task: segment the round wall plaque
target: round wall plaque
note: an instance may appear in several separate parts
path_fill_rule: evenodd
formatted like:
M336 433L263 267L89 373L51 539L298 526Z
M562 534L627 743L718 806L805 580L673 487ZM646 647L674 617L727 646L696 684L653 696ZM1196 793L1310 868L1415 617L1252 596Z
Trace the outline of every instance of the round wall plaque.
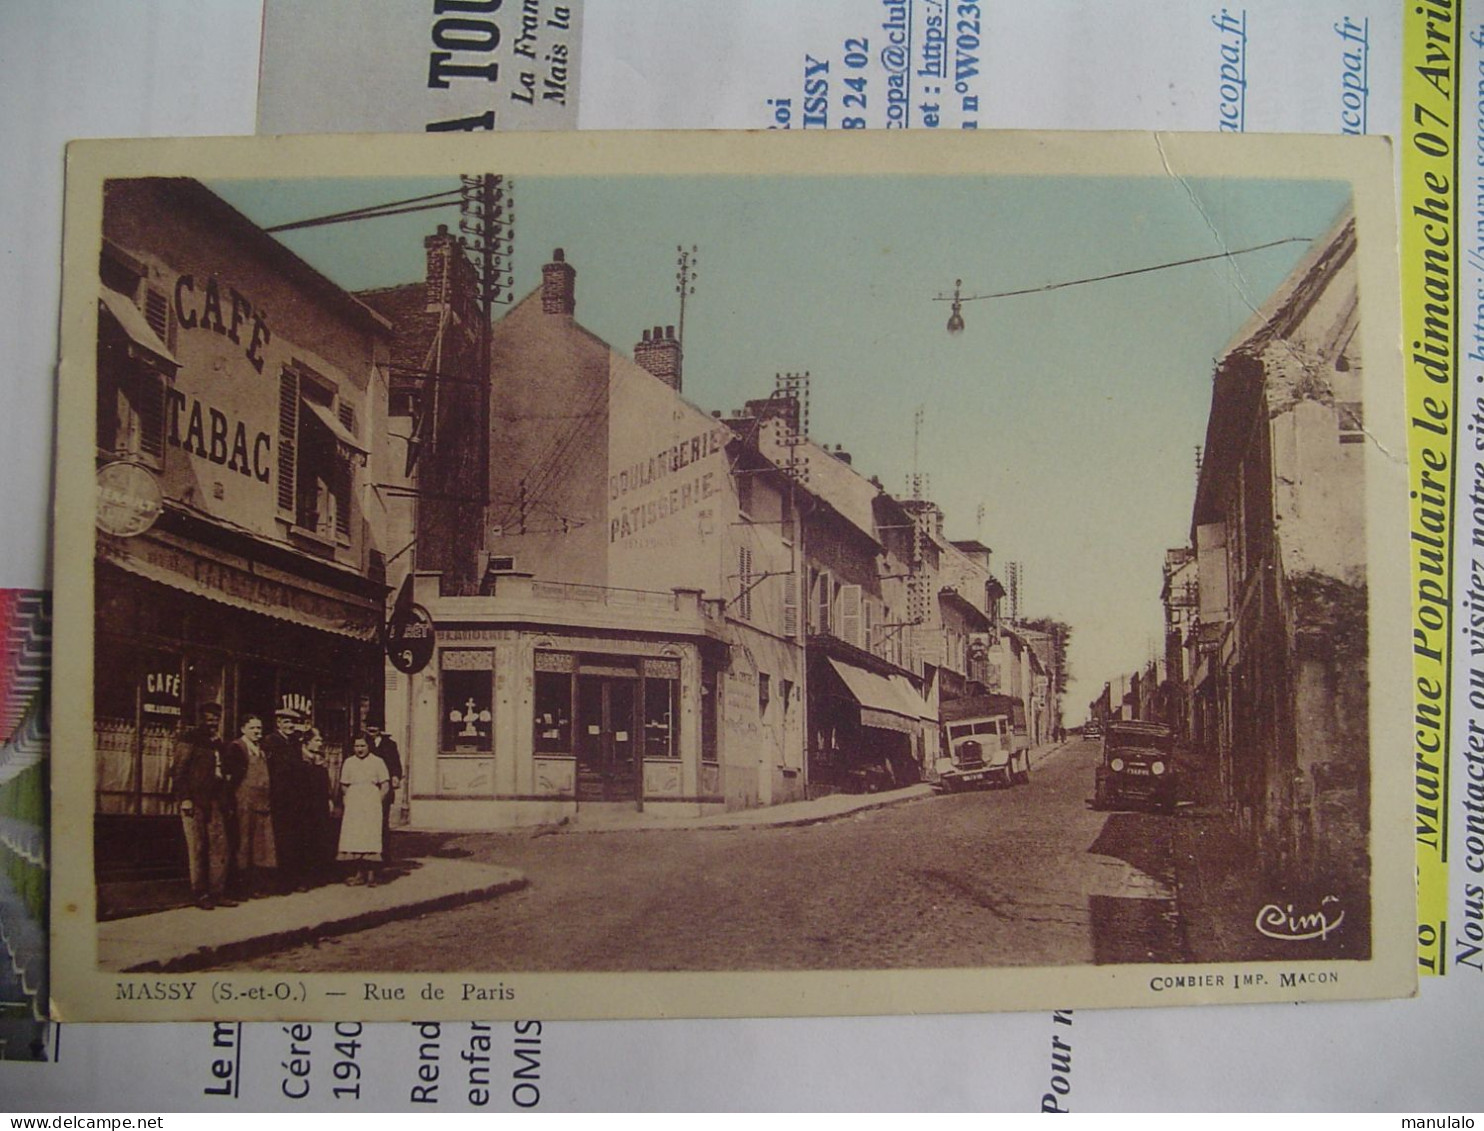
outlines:
M104 465L97 472L97 501L96 524L105 533L121 537L131 537L149 531L163 511L163 498L155 475L139 464L127 461L116 461Z

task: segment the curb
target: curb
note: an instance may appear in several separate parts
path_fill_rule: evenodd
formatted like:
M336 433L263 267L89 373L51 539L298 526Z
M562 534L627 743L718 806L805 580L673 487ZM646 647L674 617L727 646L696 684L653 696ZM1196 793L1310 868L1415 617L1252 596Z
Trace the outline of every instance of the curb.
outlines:
M257 957L265 953L302 945L326 937L354 932L405 918L411 915L450 909L482 898L502 895L525 888L530 882L523 874L517 873L510 879L411 903L364 911L312 925L288 928L218 945L201 947L190 953L163 960L152 961L123 968L120 973L172 973L196 971L219 965Z
M535 832L532 836L596 835L618 833L739 831L746 829L802 827L829 822L862 813L934 796L934 792L914 792L909 796L885 797L836 812L809 814L775 820L735 821L701 824L679 819L673 824L661 824L581 828L574 826ZM760 812L765 810L753 809L746 812Z

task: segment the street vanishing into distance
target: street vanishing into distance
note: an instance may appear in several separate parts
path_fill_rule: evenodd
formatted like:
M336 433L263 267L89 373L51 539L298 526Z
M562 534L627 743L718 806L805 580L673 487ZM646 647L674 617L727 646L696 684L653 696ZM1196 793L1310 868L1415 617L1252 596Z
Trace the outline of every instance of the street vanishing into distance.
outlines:
M1173 888L1172 827L1182 817L1148 812L1095 812L1089 807L1099 743L1074 741L1053 749L1034 766L1029 785L924 797L814 825L731 830L521 831L472 834L398 834L395 840L403 868L415 868L417 856L456 857L520 868L530 886L490 900L399 921L263 957L248 968L305 971L646 971L1012 966L1181 961L1184 956Z

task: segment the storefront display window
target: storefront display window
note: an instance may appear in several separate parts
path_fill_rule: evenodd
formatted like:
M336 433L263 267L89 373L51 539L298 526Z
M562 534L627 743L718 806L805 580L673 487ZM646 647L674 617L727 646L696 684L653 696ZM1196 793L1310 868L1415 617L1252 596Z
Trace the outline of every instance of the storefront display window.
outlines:
M644 756L650 758L675 758L679 756L678 733L680 664L674 659L651 659L643 661L644 689L643 714Z
M534 750L539 753L572 753L571 717L572 679L570 672L542 671L535 672L534 691Z
M141 813L160 814L169 811L169 770L173 739L181 724L183 683L180 655L174 652L147 650L141 654L141 662L136 674L139 690L141 734L140 775Z
M442 655L441 689L442 705L442 750L449 753L487 753L492 750L493 712L493 653L487 649L447 650Z

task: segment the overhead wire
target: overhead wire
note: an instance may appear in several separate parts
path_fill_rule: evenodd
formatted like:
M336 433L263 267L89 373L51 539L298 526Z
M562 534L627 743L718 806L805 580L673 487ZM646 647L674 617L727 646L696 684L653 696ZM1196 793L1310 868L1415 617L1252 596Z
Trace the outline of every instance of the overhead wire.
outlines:
M444 208L459 204L461 200L461 189L453 189L434 193L362 207L267 227L262 230L268 233L275 233L383 217L407 213Z
M1286 237L1277 240L1236 250L1231 250L1094 276L999 292L965 296L936 295L932 301L967 302L1043 293L1076 286L1122 278L1194 264L1230 258L1293 243L1311 243L1311 237Z

